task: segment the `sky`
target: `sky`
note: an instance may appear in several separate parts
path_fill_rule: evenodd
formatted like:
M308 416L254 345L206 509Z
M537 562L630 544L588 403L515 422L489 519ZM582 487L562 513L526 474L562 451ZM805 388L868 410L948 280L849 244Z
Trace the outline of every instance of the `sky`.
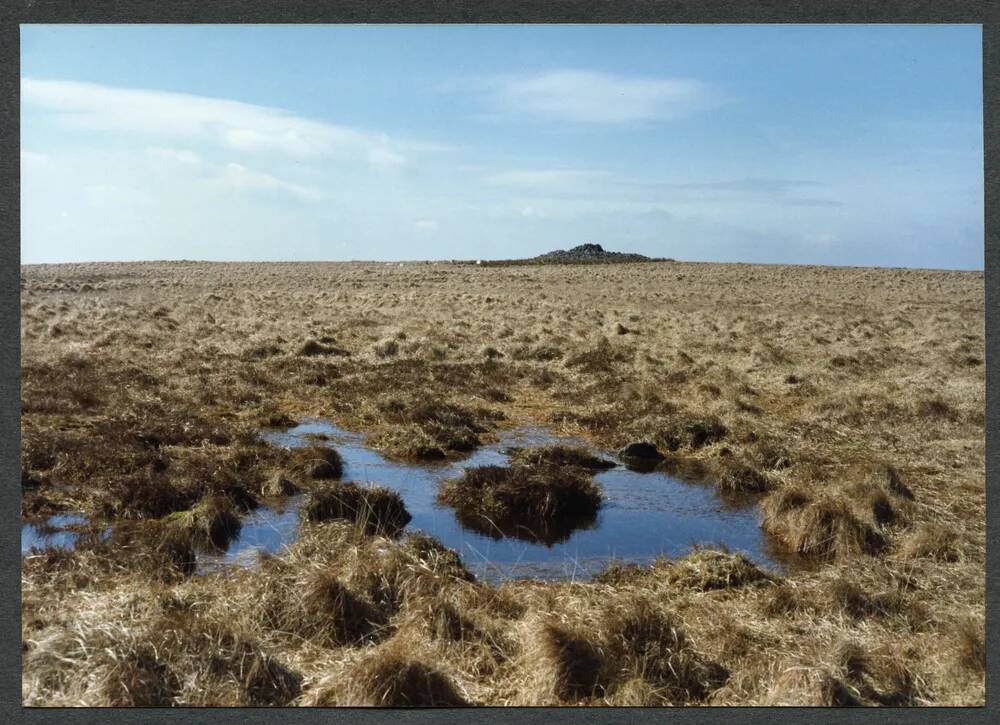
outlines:
M23 26L21 30L21 263L166 259L245 260L386 260L519 258L584 243L679 260L982 269L984 252L981 28L977 26Z

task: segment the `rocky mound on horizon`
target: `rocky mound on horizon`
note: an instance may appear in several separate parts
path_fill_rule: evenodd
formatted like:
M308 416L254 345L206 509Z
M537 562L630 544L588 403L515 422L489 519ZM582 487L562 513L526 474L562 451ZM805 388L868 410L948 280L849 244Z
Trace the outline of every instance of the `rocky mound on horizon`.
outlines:
M601 245L593 243L585 243L568 250L557 250L535 257L532 261L544 263L597 263L620 262L636 262L653 261L651 258L640 254L605 251Z

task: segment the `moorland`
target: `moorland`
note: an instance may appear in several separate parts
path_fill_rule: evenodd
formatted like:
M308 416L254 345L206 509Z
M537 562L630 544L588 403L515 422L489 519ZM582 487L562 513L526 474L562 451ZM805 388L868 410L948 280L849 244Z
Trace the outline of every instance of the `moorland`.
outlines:
M486 266L445 263L113 263L21 267L22 521L42 528L57 515L74 514L74 546L33 549L22 556L23 703L27 705L979 705L984 703L985 485L984 281L981 272L665 262ZM708 548L643 564L618 563L585 580L485 582L472 575L457 552L408 527L409 515L391 487L344 481L336 445L283 449L259 434L312 416L367 435L371 445L393 460L460 459L513 427L539 424L612 452L640 442L656 449L655 465L753 500L765 536L798 565L771 571L737 552ZM585 451L549 448L519 452L518 468L475 471L443 488L441 501L475 515L503 516L508 507L545 519L601 505ZM198 571L199 550L223 547L255 506L305 492L301 533L288 549L246 565Z

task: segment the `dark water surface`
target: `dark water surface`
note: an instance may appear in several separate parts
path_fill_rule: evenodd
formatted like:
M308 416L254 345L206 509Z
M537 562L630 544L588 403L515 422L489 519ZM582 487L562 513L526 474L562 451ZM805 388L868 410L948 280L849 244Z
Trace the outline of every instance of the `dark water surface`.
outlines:
M268 430L262 437L278 446L295 447L317 443L309 434L329 437L321 443L334 447L344 459L344 481L369 482L399 491L412 518L407 529L424 531L459 553L468 569L478 577L491 581L517 577L552 579L586 578L615 562L647 563L662 554L681 557L697 544L721 545L744 553L763 566L778 568L768 551L755 506L734 506L722 501L711 486L683 482L663 472L639 473L620 466L594 475L606 497L595 521L552 546L514 538L493 538L461 525L452 509L435 502L439 483L473 466L509 464L504 450L513 447L531 447L559 443L587 448L613 461L613 457L576 439L558 436L543 428L523 428L502 433L498 442L484 446L460 461L433 464L393 462L365 445L363 435L345 431L325 421L312 419L285 431ZM232 563L247 558L257 547L274 553L295 538L301 499L295 496L281 512L264 507L249 515L239 536L221 560Z

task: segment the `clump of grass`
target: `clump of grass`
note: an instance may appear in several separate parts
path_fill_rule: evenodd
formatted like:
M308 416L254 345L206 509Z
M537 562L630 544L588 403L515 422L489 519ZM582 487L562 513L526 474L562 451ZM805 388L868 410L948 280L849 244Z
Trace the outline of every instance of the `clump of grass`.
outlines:
M554 699L559 702L576 701L601 695L605 689L605 664L598 649L587 636L565 624L549 618L543 618L536 623L529 640L528 667L535 681L535 687L542 687L538 694L543 704Z
M181 687L177 677L160 658L159 653L150 641L138 641L131 651L127 652L112 666L98 667L97 678L97 690L102 693L102 699L111 707L145 707L168 706L174 704L174 698Z
M912 501L915 497L912 491L903 481L897 469L891 465L887 465L883 469L881 473L887 487L893 494Z
M950 402L939 396L934 396L918 401L915 406L914 411L917 416L921 418L951 422L956 421L959 417L959 413L956 409Z
M853 619L864 619L874 617L884 617L902 613L906 606L905 601L901 593L897 590L872 594L866 591L858 583L845 579L837 579L831 583L828 589L829 595L835 609L839 609Z
M770 441L762 441L756 445L753 453L753 457L760 465L763 469L774 471L783 470L789 468L792 464L792 456L790 452L782 446Z
M879 531L857 517L846 501L828 496L814 498L800 489L787 487L773 492L762 503L763 513L762 527L787 549L801 555L828 560L849 558L860 555L875 555L882 551L885 545L885 539Z
M312 489L309 500L302 510L305 517L311 521L325 521L337 519L351 521L366 533L397 536L411 519L399 494L389 489L373 485L363 486L349 482L329 484Z
M301 693L302 677L267 653L249 637L233 627L210 620L206 621L190 612L155 617L140 631L135 650L118 660L117 667L109 667L102 671L105 696L111 703L122 699L121 705L158 706L177 704L201 705L214 702L242 706L287 706Z
M259 361L281 354L282 350L279 346L272 344L264 344L262 345L257 345L246 348L240 353L240 359L244 361Z
M471 705L449 677L433 666L408 654L401 643L390 642L372 650L348 667L342 677L329 679L318 684L310 693L306 704L315 706L458 707Z
M605 650L618 678L623 673L640 678L652 685L661 704L685 704L703 701L709 693L723 684L728 677L728 672L719 665L706 659L696 651L688 639L678 618L648 597L634 596L615 603L605 610L602 623L605 631Z
M198 491L177 485L166 477L158 475L151 475L144 478L137 477L120 479L110 486L106 496L102 513L109 518L141 519L150 518L160 518L176 512L186 510L198 500Z
M376 343L373 348L373 351L376 357L381 358L387 358L395 356L399 351L399 344L397 340L393 338L386 338Z
M563 467L576 467L591 470L606 470L615 467L616 463L593 455L581 448L559 445L554 445L536 448L515 448L510 451L510 458L513 463L527 465L547 465Z
M830 681L826 683L826 698L831 705L867 706L874 705L893 707L911 706L919 704L920 688L912 673L894 653L868 651L859 642L847 641L842 644L836 653L836 666L839 676L827 675Z
M524 361L549 362L561 360L565 353L559 348L555 346L542 344L533 346L524 344L513 348L510 353L513 360Z
M482 635L478 627L455 606L447 601L434 602L428 627L431 637L436 639L454 642L462 642L468 640L480 639Z
M727 461L721 466L722 470L715 484L721 493L734 495L764 493L774 488L770 477L745 463Z
M845 497L852 501L856 511L875 526L881 529L894 525L904 527L909 525L912 511L911 499L891 486L892 478L886 474L886 469L881 469L861 480L856 480L843 486Z
M959 621L955 629L955 635L957 639L958 651L958 661L961 666L975 673L984 673L986 669L986 651L983 621L972 617L966 617Z
M550 544L565 538L575 529L592 524L602 500L600 488L587 473L577 468L548 465L516 465L511 467L483 466L466 469L460 477L444 482L439 489L438 501L455 508L460 520L464 523L493 536L513 536Z
M920 525L904 539L900 548L900 554L905 559L925 558L943 562L960 562L964 557L962 542L960 535L954 528L937 523L929 522Z
M622 347L613 346L605 337L601 337L593 347L573 355L566 359L565 365L569 368L574 368L587 373L596 374L613 372L617 364L632 361L635 351Z
M297 354L300 356L310 357L323 355L348 356L350 352L332 345L325 344L316 340L309 339L298 349Z
M302 677L277 660L234 617L223 621L198 605L206 602L188 594L192 590L161 590L144 584L142 579L132 579L105 590L75 593L67 604L73 613L72 627L48 628L25 649L25 666L31 675L26 681L25 704L164 707L178 705L289 705L301 692Z
M859 707L864 705L855 692L841 679L829 673L823 673L819 682L819 704L825 707Z
M302 584L300 589L279 604L280 610L278 625L281 630L293 632L322 646L357 645L370 640L385 623L385 618L381 612L349 589L330 571L319 570L314 573Z
M268 478L262 487L261 493L264 496L272 498L291 496L301 492L300 487L288 476L282 471L277 471Z
M486 410L476 410L434 399L426 400L393 397L380 403L378 407L379 415L386 421L403 426L403 428L385 433L374 442L377 446L401 457L432 459L438 458L437 451L467 452L476 449L481 443L480 434L486 430L482 422L495 416Z
M275 428L288 428L296 425L297 421L288 414L281 412L269 412L263 414L259 421L261 426Z
M721 441L729 433L727 428L718 418L714 417L697 418L681 421L668 428L661 431L657 434L657 439L668 451L676 451L682 448L698 449Z
M182 527L174 526L163 520L143 521L122 521L112 527L110 535L102 543L101 550L110 558L111 565L128 570L139 570L169 581L193 573L196 566L195 544L191 532Z
M795 587L783 582L777 586L773 587L761 601L760 609L767 618L775 618L785 616L797 612L803 608L804 603L802 594Z
M446 455L444 448L437 443L436 439L419 426L415 425L408 425L394 429L374 437L370 442L373 447L383 451L392 457L406 459L431 461L444 459Z
M336 479L341 477L343 472L343 464L341 456L335 449L320 445L311 445L294 449L293 457L301 471L307 476L314 479Z
M475 578L466 569L457 552L443 545L436 539L419 531L414 531L407 534L402 543L405 549L413 555L421 565L431 571L446 574L452 578L471 581Z
M224 550L239 533L242 525L231 501L224 496L208 495L190 510L171 514L166 518L167 525L185 533L196 546L207 547Z
M741 553L733 554L729 552L700 548L680 559L658 563L655 568L658 575L662 570L662 576L667 583L677 588L701 591L742 587L747 585L772 581L773 577L761 569Z

